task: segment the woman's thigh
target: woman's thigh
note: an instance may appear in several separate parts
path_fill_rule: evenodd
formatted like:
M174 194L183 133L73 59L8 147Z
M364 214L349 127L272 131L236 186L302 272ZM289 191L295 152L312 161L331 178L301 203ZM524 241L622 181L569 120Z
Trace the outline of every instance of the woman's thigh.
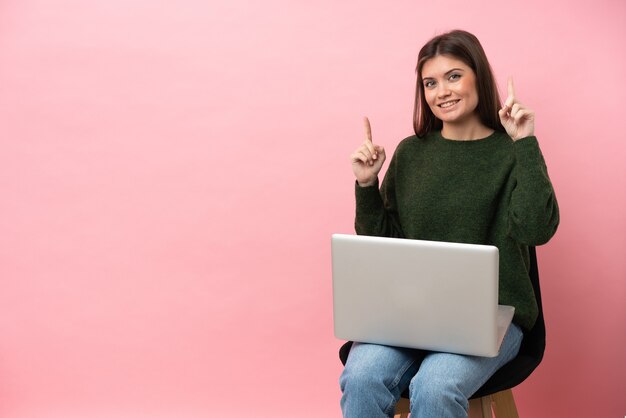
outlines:
M351 349L341 379L342 389L347 379L372 379L381 383L390 391L395 393L399 396L408 386L411 379L415 374L423 357L423 352L416 350L373 344L355 342Z
M414 386L426 383L431 386L433 382L440 382L445 385L452 385L457 389L467 398L471 397L497 370L516 356L519 350L523 336L521 329L517 325L511 324L501 346L498 356L492 358L488 357L472 356L447 353L429 353L422 361L419 371L412 380L411 385L412 392Z

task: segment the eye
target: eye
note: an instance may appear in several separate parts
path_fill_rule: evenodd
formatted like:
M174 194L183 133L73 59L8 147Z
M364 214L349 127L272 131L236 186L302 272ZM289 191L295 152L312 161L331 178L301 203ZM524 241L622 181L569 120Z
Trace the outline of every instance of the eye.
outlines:
M431 88L435 86L435 81L433 80L425 80L424 83L425 88Z
M461 75L457 73L453 73L449 76L449 80L452 81L456 81L460 79L461 77Z

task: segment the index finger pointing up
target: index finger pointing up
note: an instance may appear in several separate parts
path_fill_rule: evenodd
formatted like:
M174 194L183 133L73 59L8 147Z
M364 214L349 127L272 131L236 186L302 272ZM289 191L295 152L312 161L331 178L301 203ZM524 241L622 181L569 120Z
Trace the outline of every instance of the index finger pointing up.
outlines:
M508 77L508 95L505 101L504 106L506 108L511 108L515 102L516 101L515 97L513 81L512 77Z
M508 93L509 97L515 97L514 86L512 77L509 77L508 80Z
M364 117L364 124L366 136L367 141L372 142L371 126L368 118L366 117Z

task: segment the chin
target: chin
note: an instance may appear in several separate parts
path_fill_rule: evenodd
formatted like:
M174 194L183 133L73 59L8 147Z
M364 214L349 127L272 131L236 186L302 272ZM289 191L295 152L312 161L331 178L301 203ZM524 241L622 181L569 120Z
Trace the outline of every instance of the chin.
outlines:
M437 116L436 114L436 117L445 123L454 123L459 121L460 119L459 117L447 115Z

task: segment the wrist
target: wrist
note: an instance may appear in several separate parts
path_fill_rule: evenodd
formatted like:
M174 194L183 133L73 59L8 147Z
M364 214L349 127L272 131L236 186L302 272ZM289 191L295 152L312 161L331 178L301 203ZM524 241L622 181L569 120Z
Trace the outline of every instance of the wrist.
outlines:
M374 186L377 182L377 177L374 177L374 178L368 181L364 181L364 182L357 180L357 184L361 187L369 187Z
M519 136L514 138L512 137L513 142L517 142L523 139L527 138L534 137L534 134L530 134L530 135Z

